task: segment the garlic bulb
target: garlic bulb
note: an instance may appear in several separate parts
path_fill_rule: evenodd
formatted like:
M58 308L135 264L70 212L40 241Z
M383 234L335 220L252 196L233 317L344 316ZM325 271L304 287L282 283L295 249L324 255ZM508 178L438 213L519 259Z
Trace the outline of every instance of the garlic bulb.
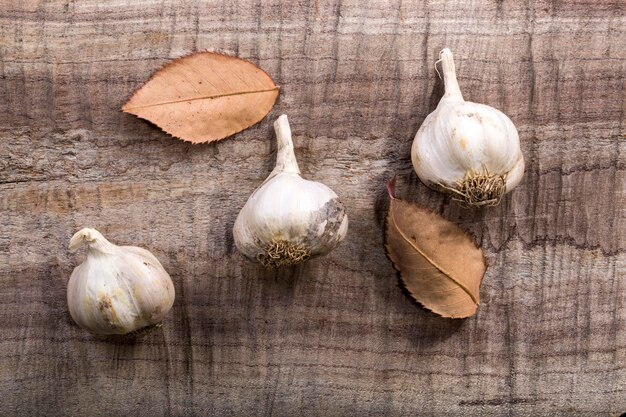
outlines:
M261 186L254 191L237 217L233 230L235 246L247 257L258 261L267 266L277 266L294 264L305 260L312 256L324 254L335 248L347 233L348 219L343 206L338 197L331 189L323 184L301 178L294 152L289 123L286 115L281 115L274 124L278 145L277 159L275 168Z
M446 48L439 53L444 75L445 93L434 112L429 114L418 131L413 142L411 154L414 168L420 179L430 187L455 194L457 198L473 206L497 205L505 193L511 191L521 181L524 170L524 162L517 130L510 119L500 111L487 105L464 101L457 81L452 53Z
M109 242L95 229L83 228L70 239L69 250L75 253L85 242L88 246L87 257L84 262L75 268L69 280L67 296L70 313L75 322L81 327L97 335L127 334L160 323L171 308L174 300L174 287L170 277L155 256L145 249L129 246L117 246Z

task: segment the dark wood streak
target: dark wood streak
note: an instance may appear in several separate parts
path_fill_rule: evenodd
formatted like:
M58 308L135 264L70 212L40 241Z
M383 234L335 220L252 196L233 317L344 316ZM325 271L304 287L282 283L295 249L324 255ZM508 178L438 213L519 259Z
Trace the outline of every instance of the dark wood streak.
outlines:
M163 2L148 0L141 2L0 0L0 301L0 416L92 416L316 415L328 416L455 415L618 415L626 410L626 127L625 123L626 9L623 1L545 0L534 1L388 0L264 0ZM412 169L409 152L416 130L444 93L433 67L439 50L446 45L455 52L460 85L466 98L501 108L517 124L528 168L523 182L496 207L469 211L420 183ZM150 125L118 110L136 88L168 60L205 49L231 53L259 64L282 88L276 107L263 122L221 143L195 146L172 139ZM253 190L271 172L276 154L271 122L282 112L290 116L299 164L305 178L322 182L337 192L351 221L347 238L335 251L296 268L269 271L244 259L235 251L231 232L237 213ZM76 327L67 311L65 293L68 277L85 255L66 252L69 237L82 226L96 227L115 243L144 246L156 255L173 277L178 298L161 328L133 341L101 341ZM402 291L382 244L387 197L384 184L397 172L399 196L422 205L462 225L484 249L489 263L477 316L463 321L444 320L414 305Z

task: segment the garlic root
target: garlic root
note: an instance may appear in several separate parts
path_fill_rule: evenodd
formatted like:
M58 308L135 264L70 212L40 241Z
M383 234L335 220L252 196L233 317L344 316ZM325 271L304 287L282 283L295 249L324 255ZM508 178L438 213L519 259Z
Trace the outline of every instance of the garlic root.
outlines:
M257 255L256 259L266 267L272 267L285 266L297 264L306 260L310 257L310 251L304 245L283 241L279 241L277 242L273 242L265 248L264 252Z

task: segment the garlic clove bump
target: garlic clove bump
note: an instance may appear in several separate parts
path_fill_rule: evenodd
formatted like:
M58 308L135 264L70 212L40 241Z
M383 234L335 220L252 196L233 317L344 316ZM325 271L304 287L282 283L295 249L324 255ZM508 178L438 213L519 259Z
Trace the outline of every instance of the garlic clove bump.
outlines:
M427 117L418 131L413 142L411 153L413 165L418 176L429 187L452 194L458 199L471 206L497 205L505 193L509 192L521 181L524 171L524 162L517 130L511 120L502 112L492 107L464 100L458 84L452 52L446 47L440 54L444 76L445 92L436 109Z
M335 248L346 236L348 225L348 219L343 205L336 194L328 187L322 183L306 180L301 177L295 156L289 123L286 115L281 115L274 124L278 145L276 166L264 183L253 192L237 217L233 230L235 245L242 254L251 259L256 260L268 267L297 264L313 256L325 254Z
M122 335L136 332L160 323L172 307L175 295L174 287L171 278L154 255L145 249L129 246L117 246L111 243L95 229L85 228L75 234L70 241L69 248L73 253L85 243L88 247L86 260L74 269L68 284L67 299L70 313L74 321L81 327L97 335Z

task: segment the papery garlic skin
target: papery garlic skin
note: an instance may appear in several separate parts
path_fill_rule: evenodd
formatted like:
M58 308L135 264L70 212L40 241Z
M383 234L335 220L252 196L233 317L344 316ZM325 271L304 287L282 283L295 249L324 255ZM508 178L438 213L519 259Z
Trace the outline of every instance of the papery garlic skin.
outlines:
M435 111L429 114L418 131L413 142L411 153L413 166L420 179L427 185L432 188L452 193L459 199L472 206L482 206L498 204L504 194L512 190L521 181L524 171L524 162L517 130L511 120L501 111L486 105L465 101L460 91L456 76L452 52L446 47L440 54L444 74L445 92Z
M276 121L274 125L278 142L278 147L276 167L262 185L254 191L237 217L233 230L234 241L238 250L247 257L258 261L267 266L277 266L295 264L314 256L327 253L336 247L346 236L348 225L348 219L343 205L336 194L326 185L301 178L294 152L289 123L286 115L282 115Z
M73 252L79 249L85 242L88 246L87 256L84 262L75 268L68 283L67 297L70 314L78 325L96 335L122 335L138 331L161 322L172 307L175 295L174 287L171 278L154 255L142 248L129 246L117 246L109 242L95 229L84 228L75 234L70 241L69 249Z

